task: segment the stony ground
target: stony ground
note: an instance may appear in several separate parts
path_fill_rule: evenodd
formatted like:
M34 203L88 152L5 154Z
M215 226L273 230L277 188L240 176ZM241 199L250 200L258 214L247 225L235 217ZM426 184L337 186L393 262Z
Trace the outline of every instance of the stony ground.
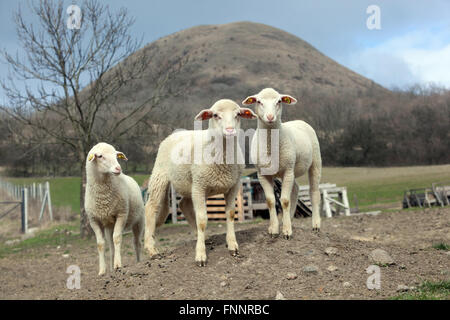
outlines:
M268 220L237 225L237 239L240 244L240 254L237 258L229 255L225 245L225 224L211 223L208 227L209 236L207 243L208 265L202 269L194 264L195 235L188 226L165 226L160 229L157 236L164 255L159 259L150 260L145 254L142 262L136 264L130 236L126 236L125 245L122 251L125 266L120 270L102 277L97 276L97 254L94 240L77 242L68 241L66 245L40 247L7 255L0 260L0 299L243 299L271 299L283 297L287 299L385 299L399 294L399 286L416 287L425 280L437 281L450 279L450 252L432 247L439 243L450 244L450 208L384 213L375 216L365 215L324 219L320 233L311 232L311 219L296 219L293 225L294 238L290 241L281 238L271 239L267 234ZM389 256L385 262L381 261L381 290L368 290L366 284L369 275L365 270L375 262L369 257L374 249L384 250ZM69 265L78 265L81 270L81 289L67 290L66 283L69 275L66 271Z

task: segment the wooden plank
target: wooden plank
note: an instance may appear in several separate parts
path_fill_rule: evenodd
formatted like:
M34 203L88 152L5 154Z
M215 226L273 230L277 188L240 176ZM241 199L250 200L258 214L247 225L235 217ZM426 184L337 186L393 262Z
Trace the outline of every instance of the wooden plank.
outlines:
M342 203L332 198L331 199L328 195L327 199L332 202L338 205L339 206L344 208L346 209L349 207L347 207Z
M225 213L210 213L212 214L208 214L208 219L221 219L226 220L226 218L227 218ZM235 220L237 220L237 214L235 217Z
M225 212L225 207L207 207L207 211L208 213L211 212Z
M325 216L331 218L332 216L331 210L327 195L327 190L323 190L323 200L324 206Z
M344 212L345 216L350 216L350 208L347 194L347 190L345 188L342 193L342 197L343 203L345 207L345 208Z
M225 206L226 204L226 203L225 199L221 200L212 200L208 199L206 202L207 206L212 205L220 205Z

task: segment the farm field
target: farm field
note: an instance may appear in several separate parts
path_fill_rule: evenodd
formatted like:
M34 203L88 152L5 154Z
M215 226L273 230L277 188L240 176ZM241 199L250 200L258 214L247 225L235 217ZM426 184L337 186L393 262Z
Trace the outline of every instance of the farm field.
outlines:
M136 264L130 234L125 235L122 250L124 267L112 274L109 270L104 277L98 277L98 259L95 239L80 239L77 233L78 225L74 223L51 227L38 233L35 237L10 246L0 243L0 299L255 299L273 299L281 294L285 299L450 299L450 208L436 208L421 210L407 210L369 215L340 216L323 220L321 233L311 232L311 218L294 219L293 224L294 239L270 238L267 233L268 221L264 220L236 224L236 234L240 247L240 256L231 257L225 245L225 223L208 223L206 244L209 264L204 268L196 267L194 263L195 234L188 225L164 225L157 233L158 245L163 254L157 259L151 259L145 253L141 262ZM379 290L369 290L365 284L369 275L365 270L375 263L368 257L374 248L385 250L393 260L390 264L379 263L381 279ZM68 275L65 270L71 265L77 265L81 271L80 289L69 290L66 286Z
M430 187L433 182L450 182L450 165L437 165L432 166L389 167L385 168L355 167L324 167L321 182L335 183L339 186L346 186L348 190L348 195L351 208L356 205L354 196L356 195L360 211L369 211L375 209L400 208L404 190L411 188ZM39 181L50 180L52 199L54 206L68 206L75 212L79 212L79 189L80 179L76 177L60 177L47 179L41 178L9 178L8 180L18 184L26 184ZM132 175L140 186L149 176L145 174ZM299 184L308 184L306 175L299 179ZM249 174L255 171L251 169L247 169L245 174Z

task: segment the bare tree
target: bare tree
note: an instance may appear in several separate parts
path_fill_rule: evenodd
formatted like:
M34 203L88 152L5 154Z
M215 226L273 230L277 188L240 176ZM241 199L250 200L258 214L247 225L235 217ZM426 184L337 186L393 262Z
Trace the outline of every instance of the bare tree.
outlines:
M96 142L104 140L111 142L117 141L131 130L155 108L168 91L167 87L171 76L181 67L181 61L162 61L168 65L153 73L146 70L150 57L151 50L143 49L137 51L141 45L141 41L134 40L129 33L134 21L123 8L113 13L105 6L94 0L87 0L80 5L82 12L67 12L62 1L42 0L30 6L31 11L38 18L39 24L35 26L26 22L20 7L15 16L17 35L23 49L23 54L12 55L4 50L0 54L10 67L10 75L0 83L8 98L9 104L0 108L14 118L32 130L33 134L27 134L28 138L38 144L43 142L63 144L72 148L82 175L80 200L81 216L80 234L84 236L91 233L84 209L84 197L86 178L84 167L88 151ZM151 73L152 89L143 100L124 103L121 95L131 83ZM75 19L81 17L79 26L66 19ZM15 84L19 81L25 84L25 88L20 88Z

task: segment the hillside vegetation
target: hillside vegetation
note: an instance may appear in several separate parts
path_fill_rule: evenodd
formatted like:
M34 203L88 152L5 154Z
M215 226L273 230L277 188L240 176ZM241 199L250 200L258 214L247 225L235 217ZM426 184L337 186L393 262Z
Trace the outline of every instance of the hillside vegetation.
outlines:
M230 98L239 103L247 96L267 87L273 87L279 91L295 96L300 101L294 106L286 106L283 111L283 121L303 119L314 127L319 137L324 165L330 166L383 166L445 164L450 163L450 91L437 87L412 87L408 89L391 91L352 71L329 58L301 39L282 30L266 25L249 22L238 22L229 24L199 26L180 31L148 44L127 58L128 63L144 52L152 58L143 76L130 82L113 96L115 109L101 114L104 123L116 112L123 112L146 101L156 89L154 74L164 74L166 68L180 64L178 71L170 80L165 94L151 108L151 112L143 117L127 134L109 142L128 155L129 169L134 172L150 172L160 141L178 128L192 129L194 116L202 109L210 107L217 99ZM5 115L0 116L0 135L5 138L0 142L0 164L9 167L7 174L21 176L41 174L54 175L78 175L80 170L75 162L77 157L72 149L59 145L50 137L40 145L32 144L26 139L20 139L11 132L28 130ZM255 121L243 121L243 129L256 126Z

